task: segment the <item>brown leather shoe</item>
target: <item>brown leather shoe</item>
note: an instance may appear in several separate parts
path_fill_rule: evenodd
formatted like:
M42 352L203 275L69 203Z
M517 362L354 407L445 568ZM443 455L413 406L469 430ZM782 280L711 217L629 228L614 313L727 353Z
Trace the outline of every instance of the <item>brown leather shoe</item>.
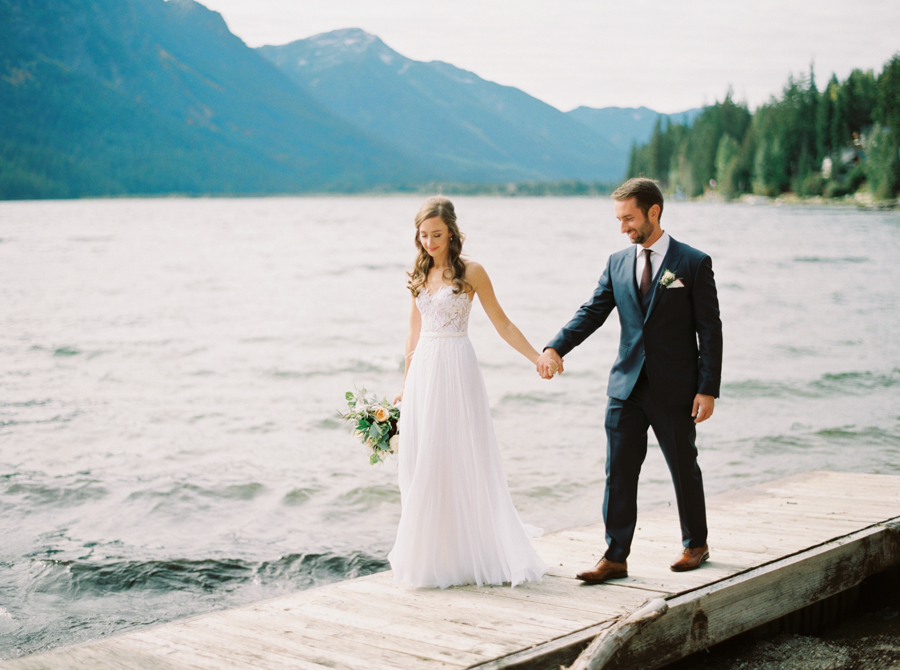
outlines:
M692 570L697 568L710 557L708 543L703 546L696 548L684 548L682 555L679 559L672 563L670 567L672 571L680 572Z
M599 584L609 579L624 578L628 576L627 569L627 562L618 563L610 561L604 557L597 564L592 570L579 573L576 575L577 579L584 581L587 584Z

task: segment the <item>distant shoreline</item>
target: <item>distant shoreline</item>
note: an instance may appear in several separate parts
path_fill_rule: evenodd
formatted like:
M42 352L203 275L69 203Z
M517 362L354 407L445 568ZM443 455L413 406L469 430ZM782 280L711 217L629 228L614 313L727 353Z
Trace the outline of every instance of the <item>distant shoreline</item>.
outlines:
M823 196L800 196L790 192L774 197L761 196L746 194L730 201L745 204L802 205L834 206L843 207L853 207L871 210L890 210L900 208L900 198L884 200L875 200L868 192L856 191L858 192L841 197L827 198ZM720 200L706 196L697 200L711 199ZM722 198L721 201L729 202Z
M26 202L72 200L99 200L184 198L188 199L219 198L289 198L401 196L427 196L437 194L452 196L523 197L607 197L618 187L618 183L569 181L558 182L520 182L485 184L447 183L436 183L418 186L399 185L394 187L387 186L349 191L333 191L234 193L147 193L95 195L77 198L0 199L0 202ZM768 204L777 206L784 205L802 205L852 207L870 210L891 210L900 208L900 198L877 200L864 190L841 197L827 198L823 196L800 196L790 192L774 197L750 194L744 194L736 198L727 198L714 192L708 192L701 196L691 198L669 193L664 194L668 202L703 202L753 205Z

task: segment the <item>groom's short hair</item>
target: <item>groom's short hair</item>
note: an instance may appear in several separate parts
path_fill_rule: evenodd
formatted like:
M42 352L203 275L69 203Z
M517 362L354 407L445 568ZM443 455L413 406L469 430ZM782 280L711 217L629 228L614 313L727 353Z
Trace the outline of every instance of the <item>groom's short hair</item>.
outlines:
M637 177L628 180L615 190L611 196L614 200L623 201L632 198L636 198L636 203L646 218L650 208L654 205L659 205L659 219L661 220L664 202L662 193L656 180L642 177Z

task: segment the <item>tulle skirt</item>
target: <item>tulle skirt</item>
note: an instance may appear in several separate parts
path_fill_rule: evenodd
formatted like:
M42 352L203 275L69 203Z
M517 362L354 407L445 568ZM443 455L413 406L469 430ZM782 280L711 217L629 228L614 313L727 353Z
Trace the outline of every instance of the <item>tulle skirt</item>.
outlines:
M540 535L540 529L523 525L511 499L494 431L485 387L469 337L429 336L422 334L408 372L400 419L399 478L402 510L395 544L389 556L395 580L417 587L442 587L465 584L519 584L526 581L540 581L547 568L531 544L530 536Z

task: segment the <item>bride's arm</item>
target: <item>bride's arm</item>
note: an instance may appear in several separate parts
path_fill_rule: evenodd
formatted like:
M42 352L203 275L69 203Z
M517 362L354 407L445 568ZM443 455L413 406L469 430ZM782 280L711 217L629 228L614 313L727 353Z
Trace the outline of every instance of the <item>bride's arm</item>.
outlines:
M406 342L405 353L404 386L405 388L406 378L413 353L417 345L421 328L421 315L417 307L415 298L413 296L410 317L409 330ZM402 400L403 392L403 388L399 391L392 402L395 404Z
M510 319L506 316L495 295L490 279L482 266L476 262L468 261L466 267L466 279L478 296L487 315L500 336L517 351L533 363L536 363L540 355Z

